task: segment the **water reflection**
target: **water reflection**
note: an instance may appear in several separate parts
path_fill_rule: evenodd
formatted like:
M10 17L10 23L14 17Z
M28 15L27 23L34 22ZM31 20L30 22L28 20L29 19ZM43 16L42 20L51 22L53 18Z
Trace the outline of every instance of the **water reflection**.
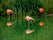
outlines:
M34 29L30 30L31 29L28 29L24 32L27 34L29 34L35 31Z
M13 25L13 22L7 22L7 24L5 25L9 26Z

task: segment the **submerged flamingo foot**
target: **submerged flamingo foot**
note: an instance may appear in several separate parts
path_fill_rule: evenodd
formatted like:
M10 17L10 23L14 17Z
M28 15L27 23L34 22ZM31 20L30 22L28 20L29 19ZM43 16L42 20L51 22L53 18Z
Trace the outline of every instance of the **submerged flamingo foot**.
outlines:
M28 29L24 32L27 34L31 34L30 33L34 32L34 28L33 30Z
M11 22L7 22L7 24L5 25L10 26L14 24Z

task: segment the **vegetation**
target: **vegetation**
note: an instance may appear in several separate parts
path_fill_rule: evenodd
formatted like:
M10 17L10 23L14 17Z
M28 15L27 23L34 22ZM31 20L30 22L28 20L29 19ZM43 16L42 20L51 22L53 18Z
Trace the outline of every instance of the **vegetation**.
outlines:
M51 12L52 14L53 12L52 13L53 8L52 2L53 3L51 0L0 0L0 17L1 15L0 20L0 40L52 40L53 38L52 39L53 35L53 26L52 28L53 24L53 17L49 17L44 15ZM7 15L6 10L9 9L13 11L15 13L13 14L17 16L15 17L16 16L12 16L12 17ZM29 29L34 29L35 31L32 33L28 35L25 33L25 29L26 31L28 28L29 25ZM29 17L34 18L34 21L30 20L29 22L26 20L25 19L26 16L30 16L28 17L31 18ZM39 10L39 8L43 8L44 10L44 12L40 13ZM50 9L51 7L52 9ZM49 1L49 2L48 3L48 1ZM48 9L49 9L49 10L48 11ZM3 16L3 17L2 18L2 16ZM40 24L41 23L43 24ZM8 25L8 26L7 27L7 25ZM40 25L41 25L41 26L40 27ZM51 35L52 35L52 36L51 37Z

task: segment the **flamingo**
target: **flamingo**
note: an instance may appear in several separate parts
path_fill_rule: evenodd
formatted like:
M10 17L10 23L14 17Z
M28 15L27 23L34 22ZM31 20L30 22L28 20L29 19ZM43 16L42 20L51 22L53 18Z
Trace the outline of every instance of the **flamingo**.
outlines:
M39 25L42 26L44 25L44 22L40 21Z
M39 8L39 12L41 13L45 11L44 10L43 8Z
M28 28L25 32L26 34L30 34L30 33L34 32L34 30L30 30L29 27L29 21L31 20L35 21L33 20L35 19L29 16L26 16L25 19L26 20L28 21Z
M27 34L31 34L30 33L34 32L34 28L33 30L28 29L24 32Z
M30 21L30 20L34 20L35 19L29 16L27 16L26 15L25 20Z
M7 8L6 13L11 16L12 14L13 16L13 10L9 9L8 10Z

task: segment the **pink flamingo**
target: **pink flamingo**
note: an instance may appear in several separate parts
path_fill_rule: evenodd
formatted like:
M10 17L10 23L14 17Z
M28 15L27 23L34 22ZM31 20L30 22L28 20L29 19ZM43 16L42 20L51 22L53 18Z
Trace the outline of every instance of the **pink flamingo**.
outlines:
M25 19L26 20L28 21L28 28L25 32L26 34L30 34L30 33L34 32L34 30L30 30L29 27L29 21L31 20L35 21L33 20L35 19L29 16L26 16Z
M27 16L26 15L25 20L30 21L30 20L34 20L34 18Z
M12 15L13 14L13 10L9 9L7 9L6 12L8 15Z

